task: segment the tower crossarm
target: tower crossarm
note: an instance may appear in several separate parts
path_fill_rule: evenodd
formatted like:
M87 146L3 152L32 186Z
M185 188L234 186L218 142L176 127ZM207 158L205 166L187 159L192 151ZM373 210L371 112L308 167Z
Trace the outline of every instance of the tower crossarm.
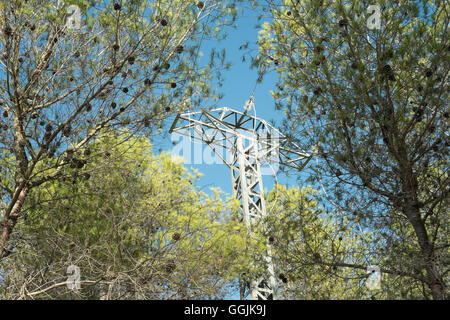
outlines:
M301 170L304 168L311 158L310 154L291 141L283 134L271 124L264 120L251 115L247 113L225 107L214 109L183 113L177 115L168 133L173 132L190 137L204 142L212 148L222 148L228 152L230 152L235 143L236 136L240 135L245 143L249 143L252 140L257 139L260 145L260 152L259 157L263 159L262 164L264 164L264 159L269 163L277 162L282 165ZM229 159L223 161L230 167Z

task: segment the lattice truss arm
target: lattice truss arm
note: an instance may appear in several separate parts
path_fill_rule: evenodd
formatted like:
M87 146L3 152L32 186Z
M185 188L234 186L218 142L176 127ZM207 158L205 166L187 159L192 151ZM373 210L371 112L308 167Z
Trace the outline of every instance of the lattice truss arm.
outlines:
M184 113L177 116L172 125L169 132L173 132L203 141L211 147L214 151L225 150L230 154L235 145L237 133L243 138L245 145L251 144L254 140L258 142L258 154L250 155L258 158L261 164L268 163L276 163L301 170L303 169L311 158L311 155L295 144L287 139L282 133L266 121L248 114L224 107L211 110ZM231 168L231 161L230 157L223 156L222 152L215 153Z

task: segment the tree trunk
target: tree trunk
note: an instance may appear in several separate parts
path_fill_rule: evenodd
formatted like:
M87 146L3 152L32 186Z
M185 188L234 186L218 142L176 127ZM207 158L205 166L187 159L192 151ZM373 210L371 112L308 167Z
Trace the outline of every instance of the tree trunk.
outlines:
M0 262L7 254L6 247L7 243L20 215L21 209L28 193L30 188L27 184L21 188L17 187L12 199L13 199L14 204L12 204L12 208L6 212L2 222L0 224Z
M406 214L412 224L419 242L425 267L427 279L427 284L430 288L433 299L438 300L443 300L447 299L445 290L445 286L439 272L436 262L434 249L430 241L425 227L424 222L420 216L419 210L415 206L411 206L406 209Z
M17 111L13 121L14 133L14 153L17 159L15 177L16 183L16 187L12 197L11 202L0 224L0 261L7 255L6 246L12 232L20 216L22 207L26 197L30 189L30 185L27 178L28 164L27 154L25 150L26 140L24 130L22 125L23 121L21 110L22 109L18 100L16 109Z

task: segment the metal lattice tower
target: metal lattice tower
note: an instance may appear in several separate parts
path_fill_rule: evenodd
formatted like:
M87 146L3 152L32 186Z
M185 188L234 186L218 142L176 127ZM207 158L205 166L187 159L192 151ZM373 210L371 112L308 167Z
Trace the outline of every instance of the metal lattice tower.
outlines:
M262 165L267 164L280 164L301 170L312 157L296 145L292 143L274 127L265 121L254 116L227 108L219 108L217 109L178 114L171 127L169 133L173 132L200 140L210 146L216 155L221 158L231 171L233 194L240 202L240 211L249 233L251 233L254 225L260 219L266 217L267 211L262 180ZM270 245L268 242L267 251L261 257L265 266L265 273L259 277L253 277L250 282L250 295L252 300L271 300L276 298L277 282L275 276ZM241 293L241 300L249 294ZM224 149L227 155L223 156ZM277 174L274 170L273 175Z

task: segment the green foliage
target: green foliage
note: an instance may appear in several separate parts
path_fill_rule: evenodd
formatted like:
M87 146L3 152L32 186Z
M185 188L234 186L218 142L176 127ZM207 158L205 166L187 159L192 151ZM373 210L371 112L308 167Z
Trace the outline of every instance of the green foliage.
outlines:
M289 299L358 299L370 297L370 292L365 285L367 274L364 265L367 261L370 250L370 243L373 239L373 235L367 232L359 233L347 220L344 226L340 226L335 220L332 214L327 214L316 202L318 192L310 187L299 188L295 187L289 189L280 185L276 185L269 195L270 209L272 213L268 220L269 231L267 236L271 244L275 263L277 276L283 275L287 280L286 282L280 281L280 291L281 297ZM351 265L360 265L360 269L352 269Z
M201 8L196 1L169 1L165 0L147 1L108 1L74 0L46 0L12 1L0 0L2 12L0 19L0 137L0 201L1 215L0 260L4 259L11 247L7 244L16 224L24 217L22 206L29 194L35 192L40 195L46 190L39 187L47 183L63 184L63 179L73 180L67 168L80 169L80 176L90 164L79 157L79 152L102 132L127 129L131 135L161 133L165 120L176 113L217 100L219 96L213 83L222 81L218 71L226 65L224 53L214 52L208 62L200 61L202 43L206 40L224 38L224 28L234 22L237 12L235 1L209 1ZM103 150L104 156L111 151Z
M335 206L337 222L347 220L375 233L376 243L385 245L370 254L388 269L393 268L400 282L409 283L411 287L401 288L395 285L396 296L444 299L447 294L448 273L445 269L449 258L447 241L449 215L448 208L449 176L448 97L449 43L447 34L449 3L444 1L384 1L378 4L380 9L381 29L369 29L367 23L369 1L289 1L267 2L273 19L263 25L258 41L260 51L252 63L259 68L261 76L274 69L279 73L278 91L272 91L278 107L286 113L285 133L304 148L316 151L318 159L309 180L327 190L327 200Z
M95 155L109 150L111 156L90 158L83 174L77 175L77 169L68 168L72 178L45 184L29 197L26 204L27 218L17 226L11 242L14 247L13 252L1 266L2 274L6 275L5 284L1 290L3 298L59 299L63 298L118 299L143 299L219 298L229 293L233 286L234 279L248 264L248 253L245 249L249 244L243 225L236 220L237 203L230 199L223 201L221 191L216 189L210 197L200 191L194 184L200 174L186 170L180 163L173 160L169 154L153 155L148 139L136 138L124 140L120 135L106 134L88 146ZM48 289L53 285L67 281L66 269L71 263L80 267L82 288L79 292L71 291L63 285ZM40 294L35 292L48 288Z

